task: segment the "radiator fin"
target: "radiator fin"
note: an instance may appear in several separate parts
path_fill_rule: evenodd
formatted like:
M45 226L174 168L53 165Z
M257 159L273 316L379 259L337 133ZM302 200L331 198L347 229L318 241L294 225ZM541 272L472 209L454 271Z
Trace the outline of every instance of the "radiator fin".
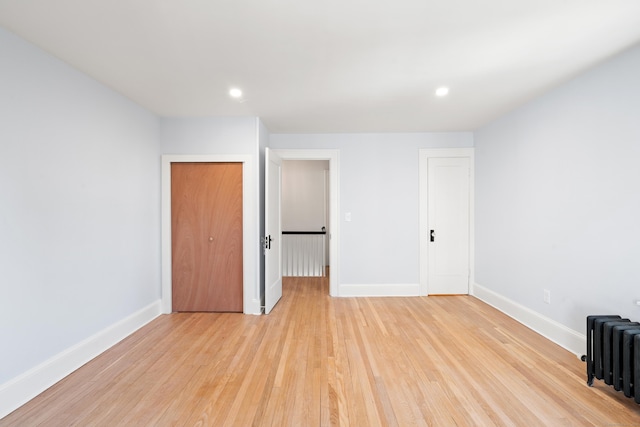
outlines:
M640 403L640 323L624 319L617 315L593 315L587 317L587 353L585 357L587 366L587 385L592 386L594 378L601 379L607 384L613 386L615 390L622 391L626 397L634 398L636 403Z

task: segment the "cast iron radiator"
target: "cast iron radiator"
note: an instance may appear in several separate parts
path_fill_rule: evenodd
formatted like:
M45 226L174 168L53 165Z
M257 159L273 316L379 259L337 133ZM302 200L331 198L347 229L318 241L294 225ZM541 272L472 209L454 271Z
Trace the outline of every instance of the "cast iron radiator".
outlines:
M592 387L594 378L602 380L607 384L612 386L618 391L623 391L625 396L634 398L636 403L640 403L640 323L624 319L617 315L592 315L587 317L587 352L586 356L587 384Z

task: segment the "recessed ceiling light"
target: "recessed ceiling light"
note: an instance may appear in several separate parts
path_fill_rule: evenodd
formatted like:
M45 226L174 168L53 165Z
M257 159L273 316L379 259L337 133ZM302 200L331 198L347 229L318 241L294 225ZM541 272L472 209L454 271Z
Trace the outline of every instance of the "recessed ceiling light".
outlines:
M229 91L229 95L233 98L241 98L242 96L242 90L241 90L238 88L231 88Z
M436 96L441 97L447 96L449 92L449 88L444 86L436 89L435 94Z

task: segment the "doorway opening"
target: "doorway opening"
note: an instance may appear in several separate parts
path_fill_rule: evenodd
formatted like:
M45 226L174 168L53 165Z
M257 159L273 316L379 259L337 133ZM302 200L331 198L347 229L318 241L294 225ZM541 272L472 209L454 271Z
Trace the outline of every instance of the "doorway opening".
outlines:
M327 239L331 232L329 225L329 160L282 160L282 182L281 205L282 227L282 271L284 277L325 277L328 270L330 259L330 249Z
M325 227L324 243L325 242L323 265L328 266L329 292L330 296L339 296L338 279L339 267L338 262L339 232L338 211L339 213L338 199L339 177L338 150L303 150L273 149L283 161L283 175L282 179L283 193L283 199L281 205L283 231L317 231L322 233L322 227ZM303 200L307 201L307 197L300 196L300 191L310 187L291 182L292 179L298 178L302 175L312 175L310 180L316 183L309 185L323 188L321 195L315 194L314 200L315 208L311 208L315 213L308 215L303 212L309 207L302 207ZM289 194L289 199L285 199L285 193ZM317 208L318 203L323 207ZM288 226L295 229L289 230Z

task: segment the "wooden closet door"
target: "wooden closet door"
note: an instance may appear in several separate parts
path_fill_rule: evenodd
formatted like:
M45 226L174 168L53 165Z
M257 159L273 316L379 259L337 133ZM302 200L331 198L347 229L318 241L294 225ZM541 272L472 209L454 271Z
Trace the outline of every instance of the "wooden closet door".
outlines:
M243 312L243 258L242 237L243 233L242 182L242 163L171 163L172 255L172 297L173 311L198 311Z

